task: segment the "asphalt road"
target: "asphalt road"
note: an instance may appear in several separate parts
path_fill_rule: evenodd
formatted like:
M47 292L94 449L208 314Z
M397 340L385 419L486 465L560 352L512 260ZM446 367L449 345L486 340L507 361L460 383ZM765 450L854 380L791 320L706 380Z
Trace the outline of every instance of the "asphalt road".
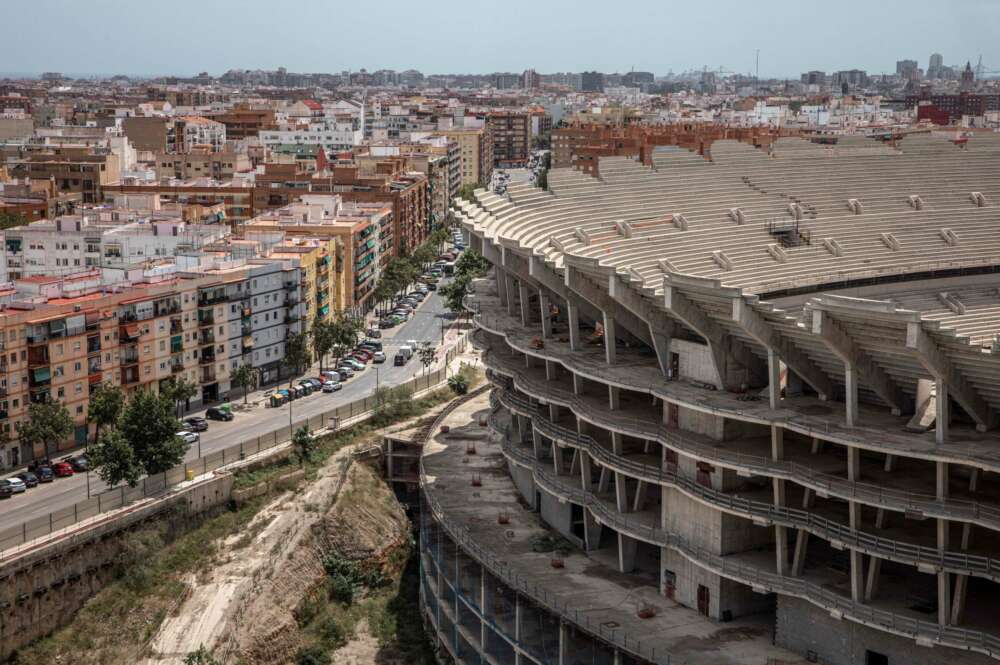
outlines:
M392 361L396 349L408 340L427 341L440 348L443 328L447 328L453 318L436 292L431 292L407 322L396 328L383 331L382 343L388 360L379 366L369 362L368 368L345 383L343 389L335 393L315 393L279 408L257 407L246 412L236 411L234 420L229 422L210 421L209 429L201 433L200 452L198 444L191 445L186 459L190 460L237 443L267 434L289 423L289 408L295 421L314 416L370 394L376 385L389 386L401 384L424 370L416 355L405 366L395 367ZM33 488L0 502L0 531L86 499L89 491L91 495L104 491L108 487L93 473L76 475ZM184 416L199 415L201 411L193 411ZM312 371L306 376L316 376L317 372ZM443 351L438 354L443 359Z

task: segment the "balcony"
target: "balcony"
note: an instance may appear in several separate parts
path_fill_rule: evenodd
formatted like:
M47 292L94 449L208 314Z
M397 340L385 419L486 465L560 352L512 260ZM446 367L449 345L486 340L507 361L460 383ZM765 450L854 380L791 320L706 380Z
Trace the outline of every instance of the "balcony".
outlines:
M216 381L216 375L215 368L211 366L207 367L203 367L200 377L200 383L207 383Z
M139 337L139 326L132 324L119 326L119 342L125 344L137 341Z
M127 350L121 355L121 364L124 366L129 365L133 365L137 364L139 360L138 355L139 355L137 349L133 349Z
M170 323L170 335L176 335L182 333L183 329L182 322L180 318L171 318Z
M198 321L199 327L213 326L215 323L213 314L209 311L206 315L199 311Z
M199 296L198 305L200 307L211 306L217 304L226 302L228 299L227 295L223 292L217 292L210 295L204 293Z
M200 345L211 345L215 343L215 336L213 330L202 331L199 340Z
M287 313L283 322L287 325L295 323L300 320L300 316L296 313Z
M241 311L241 314L242 318L248 318L252 315L252 311L250 307L248 306L244 306Z
M183 351L183 338L181 335L177 335L172 337L170 347L172 353L178 353Z
M254 346L254 342L252 336L244 336L242 340L242 351L244 354L252 351Z
M124 386L135 384L139 382L139 373L137 369L122 369L121 374L121 384Z
M171 362L171 374L177 374L183 372L185 367L183 362Z
M216 359L215 353L203 353L199 358L199 364L204 365L210 365L214 363Z
M29 348L27 360L29 369L49 365L49 355L47 347L36 347L34 348Z
M286 291L293 292L297 291L299 287L300 282L285 282L283 287Z
M98 353L101 351L100 336L92 336L88 337L87 348L87 353L90 354Z

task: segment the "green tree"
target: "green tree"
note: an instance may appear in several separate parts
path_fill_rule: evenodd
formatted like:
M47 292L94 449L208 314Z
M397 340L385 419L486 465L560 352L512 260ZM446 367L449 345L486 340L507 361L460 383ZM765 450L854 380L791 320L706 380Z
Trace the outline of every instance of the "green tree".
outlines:
M334 322L329 321L317 316L312 325L311 332L312 349L319 362L320 373L323 371L323 365L325 356L331 351L337 341L336 338L337 332Z
M26 215L19 213L0 212L0 230L4 230L19 226L27 225L29 221Z
M448 378L448 387L457 395L463 395L467 393L469 388L469 379L463 374L459 373Z
M20 441L33 447L38 444L43 445L46 459L50 457L50 444L58 448L58 444L72 436L74 429L74 422L69 412L64 405L47 397L42 401L30 404L28 410L28 419L22 423L19 433Z
M472 250L468 250L461 255L456 262L455 271L456 276L468 275L472 278L479 278L485 276L489 270L490 264L488 260L476 251Z
M453 313L460 314L465 312L463 300L468 291L468 287L472 279L466 274L459 274L450 282L438 288L438 292L444 300L446 307Z
M171 400L174 404L175 412L179 415L187 401L197 395L200 387L196 384L183 378L178 379L174 377L171 377L161 384L160 392Z
M285 344L285 354L281 360L282 365L289 370L289 387L291 387L294 377L301 374L311 363L311 358L309 348L308 333L297 333L293 332L289 334Z
M436 349L428 342L424 342L418 350L418 354L420 361L424 368L425 376L430 366L436 361L437 357Z
M100 478L109 485L114 486L124 481L131 487L135 487L142 475L143 468L140 462L136 457L135 450L125 437L117 428L112 427L102 431L88 452L91 463Z
M307 425L303 425L294 432L292 439L292 445L300 462L300 466L311 459L315 446L315 440Z
M243 389L244 399L245 405L248 400L248 393L249 389L255 386L257 381L257 370L253 368L250 364L244 363L235 370L232 376L232 383L237 386Z
M475 202L474 192L477 187L473 184L467 184L461 186L459 190L458 196L470 202Z
M340 312L332 323L332 330L331 337L333 342L332 349L338 362L345 352L350 349L357 343L358 337L363 328L363 322L359 319L349 316L345 312Z
M125 398L121 389L107 383L101 383L91 395L88 403L87 422L95 424L95 442L99 439L103 427L116 425L125 404Z
M177 436L180 424L175 414L175 404L170 394L156 394L149 390L143 389L133 394L128 401L120 419L119 429L126 440L133 448L136 459L148 476L164 472L183 461L189 446L184 440Z

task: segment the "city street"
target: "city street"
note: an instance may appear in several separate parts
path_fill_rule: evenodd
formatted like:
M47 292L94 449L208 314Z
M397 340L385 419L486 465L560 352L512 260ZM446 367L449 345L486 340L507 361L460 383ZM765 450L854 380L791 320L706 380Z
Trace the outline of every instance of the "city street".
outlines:
M426 341L439 348L439 360L445 352L440 348L443 330L452 323L453 317L446 309L443 300L436 292L431 292L405 324L383 332L382 340L387 361L380 365L369 363L367 368L344 383L343 389L334 393L318 392L277 408L267 408L262 404L247 411L235 411L235 420L228 422L209 421L209 429L201 434L200 451L202 455L263 435L288 425L290 407L295 421L314 416L370 394L377 386L392 386L402 383L425 370L416 355L404 366L393 367L394 351L408 340ZM0 531L86 499L88 495L88 474L82 473L68 478L60 478L49 484L39 486L0 502ZM90 491L92 495L108 489L92 471L89 475ZM194 443L189 450L186 459L193 460L199 458L199 445ZM231 398L234 404L242 403L242 394L237 389ZM315 365L305 376L316 376L319 365ZM184 416L201 415L202 411L193 411Z

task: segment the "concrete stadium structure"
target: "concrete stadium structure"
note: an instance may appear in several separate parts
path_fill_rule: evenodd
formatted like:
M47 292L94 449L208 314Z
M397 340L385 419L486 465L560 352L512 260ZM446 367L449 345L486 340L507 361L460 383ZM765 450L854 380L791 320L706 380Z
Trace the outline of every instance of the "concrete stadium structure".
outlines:
M962 145L927 135L910 135L894 147L858 136L825 146L785 137L762 149L732 141L715 141L709 159L675 149L656 149L650 167L624 157L601 158L598 179L565 168L549 171L549 191L513 184L504 198L479 190L476 203L456 201L455 212L476 248L496 267L469 298L493 389L492 423L514 486L546 525L597 561L612 561L619 573L655 582L665 604L723 625L764 618L774 644L811 662L925 665L987 663L1000 659L1000 624L992 610L1000 599L1000 437L997 430L1000 394L1000 134L977 135ZM653 658L615 644L597 662L668 661L669 643ZM675 641L674 662L742 662L737 658L711 660ZM562 612L556 624L604 640ZM564 580L566 594L590 583L583 573ZM530 658L519 652L492 662L570 662ZM482 563L483 557L456 540L456 547Z

